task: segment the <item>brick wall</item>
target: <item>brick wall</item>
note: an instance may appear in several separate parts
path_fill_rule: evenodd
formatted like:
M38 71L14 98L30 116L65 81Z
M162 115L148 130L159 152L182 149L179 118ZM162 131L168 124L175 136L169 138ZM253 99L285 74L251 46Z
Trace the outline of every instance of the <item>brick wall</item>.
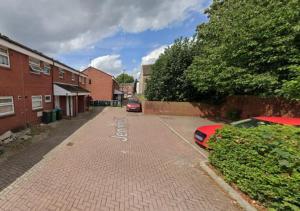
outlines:
M143 112L146 114L173 115L190 116L211 116L218 112L218 111L219 110L214 107L207 104L201 103L180 102L171 102L151 101L144 101L143 104Z
M86 88L91 92L90 96L91 96L93 100L112 100L113 98L113 88L114 86L112 76L108 74L94 68L90 67L83 71L86 75L87 74L89 79L91 79L91 83L90 85L87 81L87 85Z
M25 55L10 49L9 51L10 61L10 68L0 67L0 96L13 96L14 100L14 106L15 112L13 115L0 117L0 134L6 131L11 129L24 127L28 124L35 123L39 121L37 114L38 110L33 111L32 106L31 95L42 95L43 99L43 109L53 109L53 103L45 103L44 98L45 95L52 95L52 80L51 75L37 74L31 73L29 67L29 57Z
M222 105L212 105L201 103L179 102L169 102L151 101L147 101L143 102L143 110L145 114L175 115L196 116L206 117L207 116L226 118L228 111L235 110L241 110L241 118L246 118L256 116L281 116L296 117L300 117L300 102L293 102L280 98L261 98L254 96L229 96L226 100Z

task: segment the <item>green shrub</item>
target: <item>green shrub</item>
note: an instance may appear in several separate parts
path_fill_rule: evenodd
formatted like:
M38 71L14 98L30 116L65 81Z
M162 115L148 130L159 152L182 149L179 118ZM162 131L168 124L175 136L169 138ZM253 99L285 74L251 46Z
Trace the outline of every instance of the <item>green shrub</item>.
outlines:
M252 198L259 201L268 208L272 208L278 210L300 210L300 128L277 125L266 125L253 128L238 128L230 126L226 126L222 130L218 130L216 134L211 137L209 144L212 149L209 159L212 165L219 169L229 183L235 183L239 189L247 194Z

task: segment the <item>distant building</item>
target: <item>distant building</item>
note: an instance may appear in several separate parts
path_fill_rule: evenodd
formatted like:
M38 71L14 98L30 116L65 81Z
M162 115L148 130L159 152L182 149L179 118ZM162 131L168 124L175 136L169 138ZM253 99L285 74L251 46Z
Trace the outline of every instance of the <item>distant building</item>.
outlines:
M125 84L120 84L120 89L124 94L125 99L128 95L133 95L135 91L134 88L134 83L123 83Z
M151 78L150 77L152 72L152 68L150 67L153 65L142 65L140 77L139 86L139 93L143 94L146 88L146 81Z
M119 88L119 85L113 76L101 70L97 69L93 67L88 67L87 69L83 70L83 73L87 75L89 79L87 83L87 88L90 92L90 97L91 95L92 100L109 100L120 99L120 95L122 95L122 93Z

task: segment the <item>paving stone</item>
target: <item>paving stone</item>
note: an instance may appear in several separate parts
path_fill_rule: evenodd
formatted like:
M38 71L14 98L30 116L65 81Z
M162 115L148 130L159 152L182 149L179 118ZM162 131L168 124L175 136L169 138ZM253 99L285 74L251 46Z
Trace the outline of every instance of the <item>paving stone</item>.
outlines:
M67 135L66 139L58 145L49 153L42 158L38 156L40 160L31 169L25 168L24 174L13 173L14 177L20 175L16 181L8 185L0 194L0 210L6 210L119 210L240 210L226 194L196 165L190 165L199 162L199 154L187 144L183 142L162 123L158 117L154 116L134 115L128 114L121 108L107 108L73 133ZM115 137L117 130L115 126L117 119L126 118L127 141L122 141ZM34 155L30 157L19 157L26 163L28 159L34 159ZM73 146L66 146L72 141ZM4 170L0 170L1 176ZM30 166L33 162L28 161ZM16 159L16 163L21 162Z

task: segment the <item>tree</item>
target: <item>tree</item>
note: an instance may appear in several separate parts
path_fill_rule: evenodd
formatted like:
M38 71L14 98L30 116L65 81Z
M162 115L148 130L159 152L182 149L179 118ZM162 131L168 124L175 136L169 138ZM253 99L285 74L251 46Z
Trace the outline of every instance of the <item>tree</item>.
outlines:
M215 0L206 12L209 17L209 21L197 27L197 46L199 51L192 64L188 69L187 73L187 77L197 89L200 92L209 95L225 96L235 94L268 95L274 95L276 90L281 89L282 85L296 77L295 70L300 64L300 53L299 49L300 31L300 5L298 0L285 0L281 1L275 0L258 1L252 0Z
M134 81L134 77L125 73L123 73L121 74L116 77L116 81L120 84L125 83L133 83Z
M185 72L189 65L192 63L194 54L194 41L191 41L187 38L182 38L175 40L174 44L166 49L160 56L152 67L152 71L150 79L147 82L145 93L146 98L150 100L182 101L193 100L197 96L193 87L186 79Z

